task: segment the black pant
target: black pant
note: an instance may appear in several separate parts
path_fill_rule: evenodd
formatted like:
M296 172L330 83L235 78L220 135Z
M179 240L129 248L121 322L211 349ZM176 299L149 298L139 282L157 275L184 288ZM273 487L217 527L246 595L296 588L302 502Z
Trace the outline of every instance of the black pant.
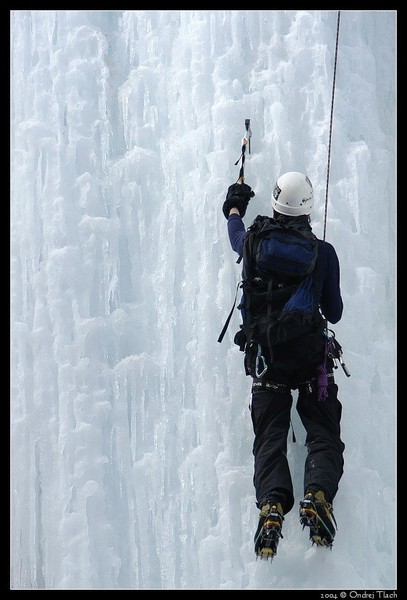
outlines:
M293 487L287 457L287 440L290 424L290 416L292 404L292 392L288 386L254 379L252 388L251 413L255 437L253 446L254 462L254 483L258 508L269 500L281 502L285 514L289 512L294 505ZM309 485L325 491L325 498L331 503L337 492L339 481L343 473L343 452L345 447L340 438L340 423L342 407L337 397L338 388L331 376L328 386L328 398L323 401L318 401L315 381L300 386L296 408L307 433L306 442L308 453L305 463L304 478L304 494Z

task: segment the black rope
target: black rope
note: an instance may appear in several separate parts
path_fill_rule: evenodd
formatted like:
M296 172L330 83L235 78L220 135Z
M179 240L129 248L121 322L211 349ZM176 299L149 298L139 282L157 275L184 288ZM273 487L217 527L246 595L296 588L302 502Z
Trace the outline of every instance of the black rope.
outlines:
M328 151L327 177L326 186L325 210L324 223L324 227L323 240L325 240L327 219L328 192L330 169L331 142L332 134L333 115L336 74L337 61L338 49L339 31L340 19L340 11L338 11L337 20L336 45L335 52L334 69L332 91L331 109L329 138Z

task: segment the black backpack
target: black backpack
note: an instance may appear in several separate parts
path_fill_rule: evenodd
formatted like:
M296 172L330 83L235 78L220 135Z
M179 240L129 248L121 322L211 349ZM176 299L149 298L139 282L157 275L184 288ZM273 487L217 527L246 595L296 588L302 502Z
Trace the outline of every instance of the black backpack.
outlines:
M234 341L245 354L245 374L261 378L274 361L277 369L282 369L281 377L291 380L308 376L322 361L325 341L323 334L326 323L320 311L314 290L313 273L318 254L318 240L312 232L306 219L302 217L278 220L259 215L248 230L244 241L242 281L243 296L239 307L243 322Z

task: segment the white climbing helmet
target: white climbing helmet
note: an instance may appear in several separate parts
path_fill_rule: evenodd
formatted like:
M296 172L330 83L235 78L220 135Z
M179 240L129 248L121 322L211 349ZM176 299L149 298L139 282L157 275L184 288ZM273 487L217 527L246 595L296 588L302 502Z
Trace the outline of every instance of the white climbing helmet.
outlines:
M272 207L279 213L289 216L309 215L313 206L313 187L308 177L302 173L296 172L287 172L278 178L272 193Z

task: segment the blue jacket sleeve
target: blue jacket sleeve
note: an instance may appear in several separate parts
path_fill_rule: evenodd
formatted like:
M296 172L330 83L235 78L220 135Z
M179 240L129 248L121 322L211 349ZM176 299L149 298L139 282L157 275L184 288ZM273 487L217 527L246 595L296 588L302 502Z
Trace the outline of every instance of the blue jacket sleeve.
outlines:
M232 249L240 255L242 255L243 251L243 246L244 238L246 231L244 224L240 215L233 214L228 217L228 224L227 222L229 238L231 245Z
M319 257L319 276L321 284L320 306L323 313L326 318L330 323L335 324L341 319L343 310L343 303L340 288L340 270L339 261L335 250L333 246L327 242L320 242L319 247L320 252Z

